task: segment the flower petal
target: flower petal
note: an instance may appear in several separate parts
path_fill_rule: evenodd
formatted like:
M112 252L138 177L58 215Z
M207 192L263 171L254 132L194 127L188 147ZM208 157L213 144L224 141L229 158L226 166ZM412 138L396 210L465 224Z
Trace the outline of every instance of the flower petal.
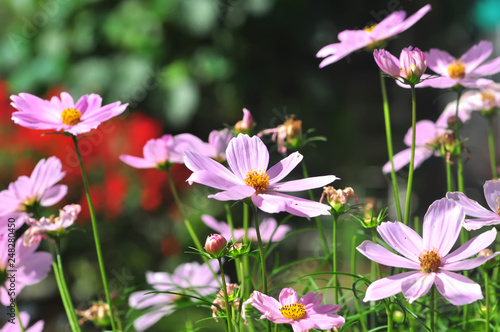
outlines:
M489 76L493 75L499 72L500 72L500 57L498 57L484 64L477 68L472 72L470 73L469 77Z
M418 257L424 249L422 238L412 229L400 222L382 222L376 229L385 242L391 246L391 248L395 250L410 260L419 265Z
M495 213L484 208L480 204L473 200L468 198L464 193L458 192L448 192L446 195L447 198L452 200L462 207L466 215L474 217L494 219L500 219L500 217Z
M244 184L243 180L239 178L232 173L226 168L219 163L205 156L199 154L195 152L187 151L185 153L184 161L187 168L194 172L192 176L200 171L205 171L214 175L215 176L224 180L225 182L214 188L222 189L226 189L233 185L239 185Z
M273 184L268 187L268 190L276 191L291 192L295 192L318 188L322 187L338 179L335 175L329 175L327 176L322 176L312 177L296 180Z
M430 49L429 52L425 52L427 63L429 68L438 74L448 77L448 68L449 64L456 60L456 59L447 52L437 49ZM435 79L431 79L424 82L427 83L432 80L437 80Z
M359 252L371 260L383 265L395 267L399 267L419 270L421 269L420 265L408 259L395 254L391 252L384 247L378 244L376 244L370 241L365 241L356 248Z
M438 135L436 125L435 123L429 120L420 120L415 125L416 136L415 141L416 146L424 146L430 142L434 141ZM412 143L412 128L410 128L406 134L404 138L404 142L407 146L411 147Z
M252 196L255 192L255 188L245 185L238 185L230 188L228 190L217 193L218 194L209 195L208 198L212 198L220 201L239 200Z
M261 293L254 290L251 305L263 314L260 318L265 318L271 321L279 324L282 323L288 323L290 319L287 319L282 316L280 311L281 305L277 300L271 297Z
M437 289L441 295L454 305L466 305L483 298L480 285L461 275L453 272L443 271L438 273L437 272L435 283Z
M488 205L492 211L497 212L499 212L498 211L500 207L500 180L487 180L483 186L484 190L484 194Z
M421 277L422 273L417 271L412 271L399 274L380 279L371 283L369 287L367 288L365 296L363 300L364 302L381 300L402 292L403 283L412 283L416 280Z
M423 226L423 233L424 249L429 250L437 249L440 255L446 256L456 242L460 233L464 220L465 214L462 208L453 201L443 198L432 203L424 217Z
M407 300L411 303L417 299L427 294L430 289L434 283L435 278L437 273L421 273L419 278L413 281L407 282L402 282L402 290L403 294Z
M156 163L150 160L146 160L146 159L129 155L128 155L123 154L119 156L119 159L123 162L132 167L141 169L152 168L156 168Z
M273 184L281 180L289 174L301 161L303 157L300 153L294 152L287 157L283 159L268 170L267 173L269 177L269 184Z
M442 259L440 269L452 271L459 270L468 270L483 264L486 261L494 257L493 255L486 257L477 257L471 260L461 261L474 255L475 255L495 241L497 232L495 228L494 228L481 234L471 239L454 251Z
M166 305L159 308L146 313L142 315L134 321L134 328L138 331L142 332L147 330L153 325L159 321L162 317L167 316L171 314L175 311L175 305Z
M477 67L489 57L493 50L493 45L491 42L483 40L469 49L466 53L462 55L460 59L465 63L466 67L466 74L473 72ZM491 75L495 73L493 73L486 75Z
M299 301L299 300L297 292L292 288L283 288L280 293L279 297L279 301L282 307L283 306L289 305L300 302Z
M261 139L256 136L251 137L244 134L239 134L237 137L232 139L229 144L226 153L228 164L236 176L243 180L245 179L249 171L253 170L266 172L269 161L269 154L267 149Z
M466 219L464 224L463 226L466 230L470 231L472 230L476 230L486 226L491 226L500 224L500 219L497 219L493 220L490 218L478 218L476 219Z
M57 203L67 194L68 188L66 185L56 185L46 191L40 201L40 205L45 206L51 206L56 204Z

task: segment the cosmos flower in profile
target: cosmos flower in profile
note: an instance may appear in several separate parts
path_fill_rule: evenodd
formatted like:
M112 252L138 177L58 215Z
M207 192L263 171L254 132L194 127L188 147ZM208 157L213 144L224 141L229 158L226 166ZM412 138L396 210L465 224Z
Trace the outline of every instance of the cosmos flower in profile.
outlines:
M197 182L223 191L207 197L222 201L251 199L254 205L263 211L269 213L287 212L298 216L313 217L320 215L329 215L330 206L321 203L284 194L281 192L296 192L325 186L338 178L332 175L313 177L285 182L279 182L293 170L302 159L302 155L296 152L287 157L272 167L268 169L269 153L263 142L256 136L251 137L244 134L240 134L235 138L231 140L226 152L227 160L231 170L226 168L217 162L196 152L186 151L185 164L193 173L187 180L190 184Z
M62 92L60 98L55 96L49 101L27 93L22 93L10 96L12 101L11 105L19 111L12 113L12 120L17 124L30 129L64 131L76 136L85 133L97 128L101 123L110 119L124 112L128 104L122 104L118 102L102 106L102 98L96 94L84 95L75 103L70 94L66 92Z
M406 30L412 26L428 12L431 10L431 6L428 4L409 17L405 21L406 11L397 11L390 14L378 24L359 30L346 30L339 33L338 38L340 42L328 45L322 48L315 56L319 58L325 58L318 67L322 68L328 65L336 62L353 52L365 48L371 51L382 46L386 40Z

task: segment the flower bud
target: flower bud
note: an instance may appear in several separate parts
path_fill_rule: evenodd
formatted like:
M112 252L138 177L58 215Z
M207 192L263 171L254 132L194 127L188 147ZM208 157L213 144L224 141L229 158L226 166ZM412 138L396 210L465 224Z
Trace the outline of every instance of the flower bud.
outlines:
M400 56L400 65L402 73L402 77L408 80L410 83L415 84L420 82L420 78L423 74L427 68L427 61L424 53L420 49L416 48L412 49L411 45L410 47L403 49Z
M245 134L250 134L254 127L255 126L253 118L250 112L250 111L245 108L243 110L244 116L243 114L243 119L239 121L235 124L235 130L236 134L242 133Z
M346 187L346 188L342 190L341 189L335 190L333 186L322 187L324 190L320 202L326 196L328 202L337 213L341 213L346 212L344 208L351 198L354 197L356 203L358 203L358 197L354 194L354 190L350 187Z
M225 251L227 243L227 241L224 237L219 234L214 234L212 235L207 237L205 244L205 250L210 254L216 257L218 257L222 256L221 254Z

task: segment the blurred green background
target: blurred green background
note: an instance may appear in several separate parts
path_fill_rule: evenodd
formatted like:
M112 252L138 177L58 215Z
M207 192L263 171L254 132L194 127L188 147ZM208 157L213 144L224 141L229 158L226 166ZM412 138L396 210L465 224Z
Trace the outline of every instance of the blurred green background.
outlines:
M6 82L9 95L25 92L43 96L55 91L67 90L76 98L87 93L99 93L107 104L118 100L129 103L129 112L119 119L129 121L132 114L143 113L159 125L144 128L153 138L166 133L190 132L206 140L210 131L232 125L241 119L244 106L251 111L259 130L275 127L293 113L302 121L304 129L313 128L328 140L302 150L311 176L333 174L341 178L334 187L352 186L360 198L377 197L386 207L391 201L388 195L389 179L382 174L381 167L387 160L378 71L371 54L359 51L323 69L319 69L315 54L323 46L337 42L337 34L344 29L359 29L386 16L390 11L405 10L410 15L428 2L405 0L302 1L268 0L139 0L119 1L75 0L1 0L0 5L0 78ZM144 182L136 182L143 172L119 165L122 173L132 182L119 204L118 215L106 216L104 205L100 214L104 250L115 292L124 295L133 285L145 290L143 273L147 270L171 272L179 263L196 259L193 255L183 254L191 243L165 185L162 201L147 211L138 202ZM494 55L499 55L500 3L496 1L445 0L431 2L433 10L411 28L389 43L387 49L397 56L403 47L411 45L423 49L440 48L457 57L481 40L486 39L495 43ZM77 307L84 308L89 300L96 300L100 285L88 223L81 230L71 233L64 255ZM65 331L65 319L52 277L39 286L28 287L20 297L20 305L37 317L47 320L47 331ZM413 209L421 217L431 202L443 196L446 183L441 160L432 159L417 170ZM402 139L410 125L410 92L400 88L388 80L395 152L405 148ZM188 174L180 168L178 176L184 199L193 207L193 222L199 226L201 239L210 232L198 221L201 213L213 214L223 219L223 204L206 202L202 187L191 192L183 183ZM443 108L455 95L442 91L425 89L417 91L418 118L436 120ZM478 159L465 170L476 177L470 179L471 196L481 200L481 184L488 178L489 166L481 150L472 148L472 156ZM282 249L294 257L314 254L314 233L302 233L300 249L294 240L285 242ZM3 153L0 157L2 173L2 189L15 179L4 174L18 175L11 155ZM167 318L155 327L158 331L177 331L183 328L183 315ZM99 165L98 161L91 178L97 186L104 183L104 175L118 173L110 164ZM136 139L125 130L111 148L115 154L126 153L127 146ZM348 241L359 227L354 223L344 225ZM291 223L294 228L302 227L305 221L294 217ZM113 191L100 195L101 200L113 201ZM205 309L195 312L201 319L210 313ZM4 134L2 146L15 144ZM12 131L13 123L5 123L1 130ZM34 163L24 167L29 173ZM406 174L402 172L400 180L404 183ZM6 113L14 110L3 106ZM345 249L346 261L350 252ZM122 122L115 122L119 130Z

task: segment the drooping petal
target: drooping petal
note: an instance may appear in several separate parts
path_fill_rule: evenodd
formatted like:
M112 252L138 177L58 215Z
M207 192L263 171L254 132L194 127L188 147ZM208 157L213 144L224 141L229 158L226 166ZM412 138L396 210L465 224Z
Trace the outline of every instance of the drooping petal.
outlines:
M436 273L421 273L420 278L416 279L411 282L402 282L402 290L403 294L407 300L411 303L417 299L427 294L430 289L434 283L436 277Z
M408 259L395 254L391 252L382 246L374 243L370 241L365 241L355 249L371 260L383 265L394 267L399 267L411 269L419 270L421 269L420 265Z
M384 240L388 244L395 250L410 260L418 264L420 264L418 258L424 248L422 238L412 229L400 222L383 222L377 227L377 231Z
M327 176L323 176L311 177L298 180L287 181L287 182L276 183L269 186L268 190L277 191L290 192L294 192L307 190L322 187L338 179L335 175L329 175Z
M462 55L460 59L465 63L466 67L466 75L472 72L482 63L489 57L493 50L493 45L491 42L483 40L469 49L466 53ZM486 75L491 75L490 73Z
M371 301L375 301L387 298L402 292L403 283L407 284L411 284L421 277L422 273L418 271L411 271L380 279L371 283L369 287L367 288L365 296L363 300L365 302Z
M462 207L466 215L479 218L500 219L500 217L495 213L484 208L480 204L473 200L468 198L464 193L458 192L448 192L446 195L447 198L452 200Z
M251 137L244 134L239 134L237 137L232 139L229 144L226 153L228 163L235 175L241 179L245 179L248 173L253 170L266 172L269 161L269 154L267 148L261 140L261 139L256 136Z
M304 157L298 152L294 152L287 157L283 159L268 170L267 173L269 177L269 183L272 184L276 183L281 180L289 174L301 161Z
M465 214L462 208L453 201L445 198L443 198L432 203L424 217L423 226L423 234L424 248L430 251L436 248L441 256L446 256L456 242L460 233L461 228L464 222Z
M483 298L480 285L461 275L453 272L445 271L437 273L435 283L437 289L441 295L454 305L465 305L474 302Z
M467 260L463 260L477 254L482 250L488 247L495 240L497 232L495 228L492 229L481 234L468 241L456 250L442 259L440 269L451 271L469 270L481 265L488 260L496 256L499 252L486 257L478 257Z
M470 231L472 230L476 230L486 226L491 226L500 224L500 219L482 218L478 218L476 219L466 219L464 224L463 226L466 230Z

